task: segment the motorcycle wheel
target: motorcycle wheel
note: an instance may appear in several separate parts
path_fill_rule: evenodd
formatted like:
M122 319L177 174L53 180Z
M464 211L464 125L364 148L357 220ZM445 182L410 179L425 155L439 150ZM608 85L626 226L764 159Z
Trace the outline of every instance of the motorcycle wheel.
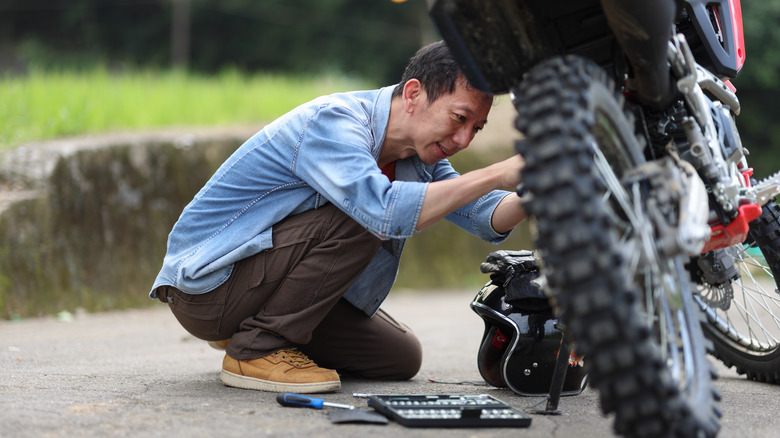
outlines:
M603 413L614 413L615 432L630 437L715 436L720 426L719 395L711 380L716 376L706 356L706 341L702 333L703 316L693 300L693 285L683 263L687 256L661 257L656 252L657 234L644 206L648 196L637 183L627 187L621 182L624 174L644 162L642 139L634 135L633 115L624 109L623 96L615 92L611 78L599 67L586 59L570 56L547 61L533 69L513 93L513 101L518 111L517 127L526 137L517 143L517 152L527 160L521 176L527 192L523 206L534 221L536 245L542 254L543 270L560 320L570 332L590 374L592 385L598 389Z
M780 275L780 206L771 203L764 206L760 218L750 224L749 236L745 244L736 245L727 249L734 259L740 277L726 284L712 285L700 281L697 299L706 315L708 323L705 327L705 335L714 343L714 355L727 365L736 367L737 372L751 379L771 383L780 383L780 294L778 290Z

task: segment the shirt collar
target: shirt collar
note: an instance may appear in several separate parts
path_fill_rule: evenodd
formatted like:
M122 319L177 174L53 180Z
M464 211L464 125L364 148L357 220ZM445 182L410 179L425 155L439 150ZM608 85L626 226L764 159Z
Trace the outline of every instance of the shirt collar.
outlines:
M389 121L390 111L393 91L397 85L380 88L374 103L371 117L372 129L375 135L376 145L375 154L377 159L386 135Z

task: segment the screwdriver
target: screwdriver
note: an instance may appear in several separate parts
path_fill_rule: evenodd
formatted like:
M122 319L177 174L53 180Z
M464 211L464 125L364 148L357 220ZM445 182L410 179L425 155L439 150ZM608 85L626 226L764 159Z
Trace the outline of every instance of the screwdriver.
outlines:
M300 394L287 392L288 393L281 393L277 395L277 401L280 405L290 407L308 407L316 409L323 409L323 407L330 407L346 409L355 409L355 407L351 405L341 404L326 402L322 399L308 397Z

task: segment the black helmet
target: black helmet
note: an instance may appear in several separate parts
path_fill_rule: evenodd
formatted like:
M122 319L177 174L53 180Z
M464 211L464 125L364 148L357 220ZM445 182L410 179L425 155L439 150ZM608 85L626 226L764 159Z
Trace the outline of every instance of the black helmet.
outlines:
M491 254L481 268L483 272L491 272L491 281L482 288L469 306L485 322L485 329L478 353L478 367L481 375L489 384L499 387L508 387L520 395L539 396L548 394L563 334L558 326L553 312L539 286L534 280L539 276L532 253L525 251L498 251ZM574 395L581 393L587 382L583 359L571 353L562 395Z

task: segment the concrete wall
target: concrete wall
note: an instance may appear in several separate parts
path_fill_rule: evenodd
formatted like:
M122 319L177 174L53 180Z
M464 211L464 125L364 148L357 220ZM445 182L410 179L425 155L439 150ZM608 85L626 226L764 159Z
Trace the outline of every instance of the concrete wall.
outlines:
M117 134L86 138L61 140L25 146L0 155L0 318L24 317L55 313L64 309L84 308L91 311L140 305L150 300L145 296L160 266L168 233L181 210L227 156L257 129L239 128L187 132L167 131L139 134Z

